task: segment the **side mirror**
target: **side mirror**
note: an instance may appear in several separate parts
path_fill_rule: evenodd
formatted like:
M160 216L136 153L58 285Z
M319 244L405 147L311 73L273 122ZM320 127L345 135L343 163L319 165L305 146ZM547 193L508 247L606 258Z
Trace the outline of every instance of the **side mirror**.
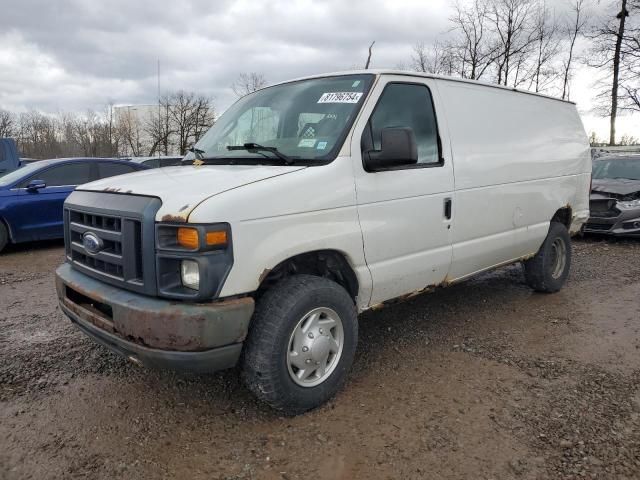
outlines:
M31 180L27 186L26 187L27 191L32 192L32 193L37 191L46 187L46 183L44 181L35 179L36 180Z
M371 150L364 153L364 162L366 170L372 171L399 166L416 164L418 160L417 145L415 135L412 129L408 127L389 127L381 129L381 151Z

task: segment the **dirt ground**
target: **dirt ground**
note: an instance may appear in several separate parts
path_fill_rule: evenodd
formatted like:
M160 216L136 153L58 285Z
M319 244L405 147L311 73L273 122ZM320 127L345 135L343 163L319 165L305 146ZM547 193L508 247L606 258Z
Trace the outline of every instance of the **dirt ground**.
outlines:
M566 288L556 295L535 294L524 285L519 266L508 267L452 287L361 316L359 348L348 384L327 406L297 418L283 418L254 400L239 382L235 370L207 376L187 376L138 368L92 342L72 326L57 307L52 271L63 259L61 243L13 247L0 257L0 479L50 478L329 479L501 479L640 478L640 241L608 241L585 239L575 241L573 270Z

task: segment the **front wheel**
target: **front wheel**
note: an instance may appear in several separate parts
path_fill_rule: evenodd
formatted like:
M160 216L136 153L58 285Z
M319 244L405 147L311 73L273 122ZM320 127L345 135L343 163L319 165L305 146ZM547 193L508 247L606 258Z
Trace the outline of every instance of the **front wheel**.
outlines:
M557 222L551 222L548 234L545 240L536 255L532 258L524 262L525 279L528 285L538 292L551 293L559 291L565 283L569 273L571 262L571 243L569 234L565 225Z
M245 347L243 358L243 378L247 386L257 397L276 409L290 415L299 414L323 404L337 392L343 384L353 360L357 343L357 312L353 301L344 288L334 282L324 278L307 275L294 275L273 286L258 302Z

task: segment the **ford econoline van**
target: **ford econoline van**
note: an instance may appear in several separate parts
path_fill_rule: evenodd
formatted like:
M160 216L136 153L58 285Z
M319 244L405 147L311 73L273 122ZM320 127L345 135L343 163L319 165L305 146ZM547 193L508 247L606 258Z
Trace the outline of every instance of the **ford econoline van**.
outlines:
M343 386L356 351L359 313L389 301L455 283L491 269L521 261L526 281L537 292L556 293L566 281L571 265L571 235L578 232L589 215L591 159L588 141L574 103L474 81L405 72L367 70L310 77L274 85L241 98L225 112L178 166L106 179L79 187L65 202L66 263L57 270L57 289L62 310L85 334L137 364L207 372L239 365L247 387L266 403L290 415L321 405Z

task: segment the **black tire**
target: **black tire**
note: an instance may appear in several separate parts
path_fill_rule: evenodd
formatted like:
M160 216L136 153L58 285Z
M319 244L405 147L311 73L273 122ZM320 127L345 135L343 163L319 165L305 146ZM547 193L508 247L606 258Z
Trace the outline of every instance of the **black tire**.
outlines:
M1 219L0 222L0 252L3 252L2 251L8 243L9 242L9 238L8 231Z
M551 222L548 234L545 240L536 255L532 258L524 262L524 266L525 278L528 285L536 291L546 293L553 293L559 291L563 286L569 274L571 263L571 240L567 228L563 224L556 222Z
M358 329L356 308L352 299L344 288L334 282L324 278L308 275L294 275L283 280L268 290L258 302L245 344L242 363L242 377L247 387L261 400L287 415L296 415L317 407L329 400L343 385L354 358L357 342ZM331 372L327 373L326 379L316 386L301 386L293 380L289 370L288 357L292 335L307 314L318 308L332 309L341 319L343 337L341 354Z

